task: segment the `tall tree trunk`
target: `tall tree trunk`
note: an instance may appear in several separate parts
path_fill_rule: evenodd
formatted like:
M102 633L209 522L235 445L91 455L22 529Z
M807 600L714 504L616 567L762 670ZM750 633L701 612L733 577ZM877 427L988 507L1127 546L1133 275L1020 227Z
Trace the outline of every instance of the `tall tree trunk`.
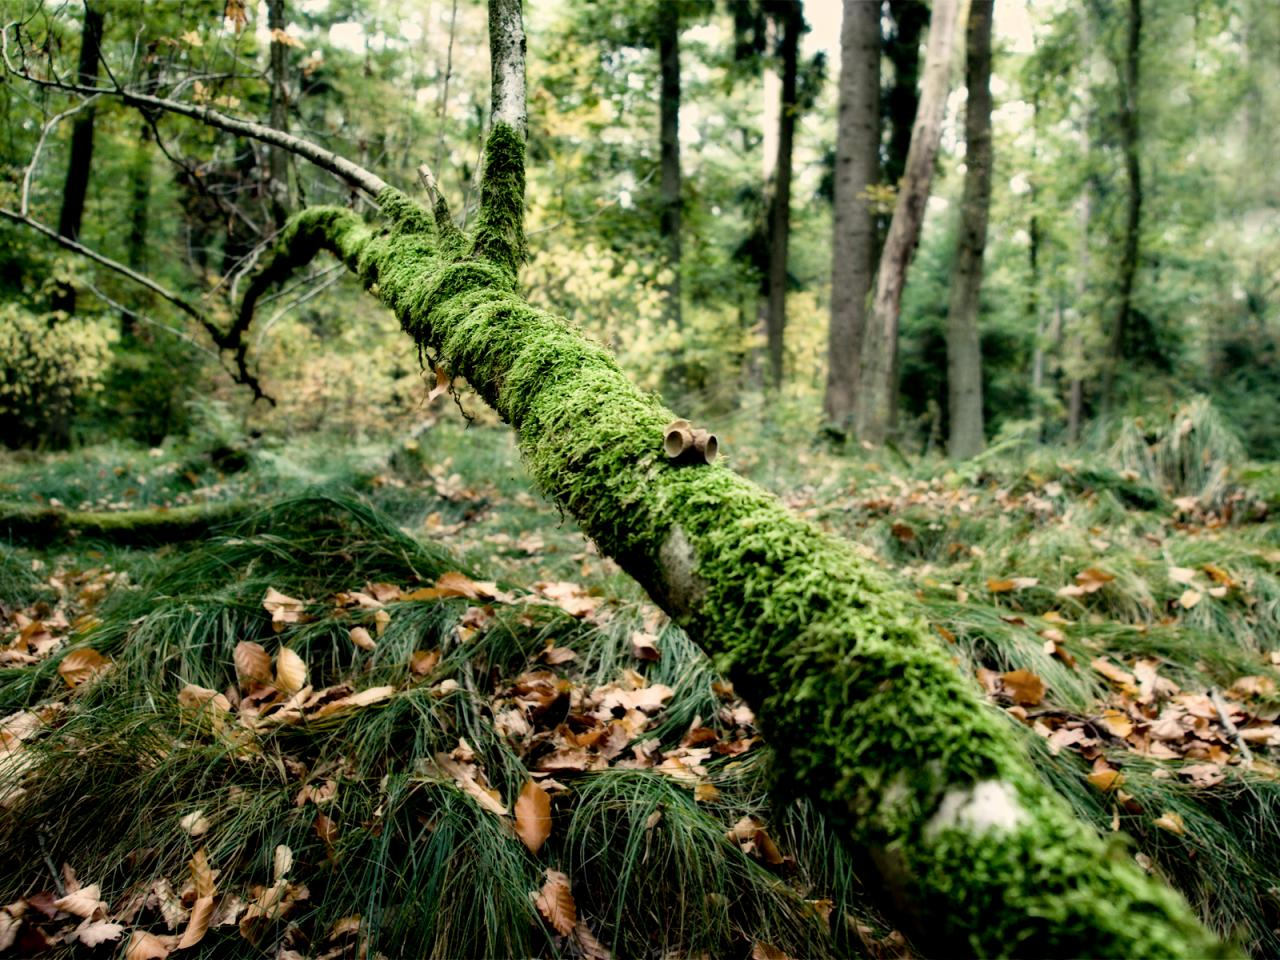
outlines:
M983 411L981 346L978 320L992 179L991 98L990 85L993 0L972 0L966 28L966 56L965 175L957 248L951 277L947 340L950 431L947 450L953 459L967 459L982 451L985 442Z
M879 163L879 84L880 6L860 0L844 0L841 39L841 66L838 111L832 245L832 282L827 381L824 407L827 423L844 434L851 424L858 390L859 361L866 324L867 302L873 278L876 241L876 220L865 195L866 188L877 182Z
M790 225L790 209L793 149L797 110L799 36L803 27L803 9L800 0L788 3L781 17L781 35L779 49L782 64L779 129L773 187L768 214L767 247L768 251L766 329L768 360L768 385L776 390L782 385L784 372L784 343L786 320L787 271Z
M91 104L79 112L73 126L58 229L60 235L73 241L79 239L91 168L93 151L95 107ZM78 75L79 83L88 86L96 85L99 65L103 24L103 13L86 3L79 55ZM60 284L51 298L51 306L54 311L74 312L77 292L70 284Z
M888 8L892 29L884 37L884 52L892 67L892 83L884 95L884 110L888 136L885 153L884 176L886 183L896 185L904 173L920 96L919 44L930 19L929 5L923 0L889 0ZM881 19L877 9L877 25Z
M1139 254L1142 196L1141 172L1139 158L1139 78L1142 19L1142 0L1129 0L1122 96L1119 120L1127 183L1127 201L1125 231L1121 256L1119 296L1103 378L1102 399L1104 406L1109 406L1113 401L1115 374L1122 360L1132 307L1132 296Z
M681 87L679 40L680 22L675 10L660 8L657 26L658 49L661 78L660 105L661 187L660 199L661 209L660 233L665 243L666 267L671 271L671 280L665 285L667 318L677 330L682 326L681 309L681 169L679 123Z
M884 443L892 426L896 410L897 345L901 302L907 271L918 242L938 150L954 52L959 0L935 0L931 19L921 98L914 124L906 168L887 237L880 257L872 309L863 344L857 413L858 436L873 445Z
M270 51L270 125L283 132L288 132L288 95L286 81L288 47L282 40L286 25L285 0L268 0L268 26L271 32ZM289 162L288 152L278 147L269 147L269 170L268 199L272 219L279 229L288 217L289 207L288 166Z

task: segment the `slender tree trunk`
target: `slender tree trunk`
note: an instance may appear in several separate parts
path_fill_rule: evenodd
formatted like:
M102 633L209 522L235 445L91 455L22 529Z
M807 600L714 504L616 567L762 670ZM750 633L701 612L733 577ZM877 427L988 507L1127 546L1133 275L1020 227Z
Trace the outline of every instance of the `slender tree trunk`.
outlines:
M872 308L863 345L857 412L858 435L864 441L880 445L886 440L893 423L896 406L897 346L901 301L908 268L919 239L940 139L943 115L950 84L959 0L935 0L931 19L923 85L902 184L879 264Z
M1093 93L1089 78L1093 41L1093 26L1090 10L1087 4L1080 12L1080 47L1084 54L1080 65L1082 109L1080 155L1083 159L1085 170L1080 199L1075 307L1071 314L1070 330L1064 332L1066 343L1064 358L1064 369L1068 378L1067 403L1067 439L1073 443L1079 441L1084 415L1084 328L1089 300L1091 261L1090 246L1093 206L1093 192L1091 168L1093 108Z
M1142 19L1142 0L1129 0L1126 48L1123 69L1122 97L1119 120L1127 183L1127 201L1125 231L1121 256L1119 296L1103 378L1102 400L1105 407L1113 402L1115 374L1123 358L1127 330L1132 309L1132 297L1139 255L1142 197L1141 172L1139 158L1139 112L1138 108Z
M788 5L782 17L782 32L779 48L782 64L779 130L773 189L768 212L768 251L766 333L768 360L768 385L775 390L781 386L784 374L784 343L786 320L787 269L789 244L792 159L797 111L799 37L803 26L803 10L800 0Z
M923 0L887 0L888 16L882 20L877 9L877 23L883 28L882 51L891 68L891 82L884 92L881 106L883 126L887 133L881 174L885 184L897 188L905 170L912 130L920 99L920 53L921 41L930 18L929 5ZM873 257L878 259L889 226L890 216L881 214L876 217L876 243ZM879 6L872 0L871 6Z
M866 189L877 181L879 162L879 82L880 6L860 0L844 0L841 39L841 66L838 114L832 244L832 283L827 382L824 406L827 423L843 433L851 426L858 389L859 361L866 324L867 302L873 278L876 241L875 217L865 196Z
M92 104L79 112L73 124L58 230L61 236L74 241L79 240L93 156L95 108ZM78 78L80 84L89 86L96 85L103 27L103 13L86 3L79 55ZM50 299L53 311L74 312L77 292L70 284L60 284Z
M661 186L661 214L660 231L665 244L666 267L671 273L671 280L665 285L667 318L676 329L681 329L681 169L679 123L681 88L679 41L680 23L675 11L660 8L657 35L661 81L660 104Z
M288 112L289 104L286 80L288 47L280 38L286 27L286 0L268 0L268 26L272 33L269 50L270 58L270 126L282 132L288 132ZM289 153L278 147L269 147L269 175L268 194L271 217L278 229L287 219L290 205L289 200L288 173Z
M957 248L951 277L947 340L950 429L948 439L948 452L954 459L967 459L982 451L985 441L984 430L979 312L992 177L991 98L990 85L993 0L972 0L966 28L966 78L967 94L965 122L966 166Z

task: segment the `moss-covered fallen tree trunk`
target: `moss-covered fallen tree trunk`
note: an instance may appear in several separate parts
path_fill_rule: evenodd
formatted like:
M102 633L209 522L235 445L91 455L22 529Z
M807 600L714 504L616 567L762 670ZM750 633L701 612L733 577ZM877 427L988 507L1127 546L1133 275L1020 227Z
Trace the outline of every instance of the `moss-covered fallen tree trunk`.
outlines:
M397 315L409 335L455 376L463 376L518 432L522 453L535 482L701 644L756 710L776 757L776 792L781 798L808 797L878 879L885 899L919 944L929 953L1037 956L1207 956L1224 950L1176 893L1143 873L1121 841L1105 842L1071 815L1064 801L1042 784L1003 718L984 702L928 630L912 600L849 543L832 538L785 509L776 498L723 466L672 464L663 456L663 429L675 417L657 398L636 388L605 349L589 341L567 321L529 306L517 293L516 272L522 256L523 142L514 128L499 122L489 139L478 226L467 236L391 187L379 193L382 223L370 226L348 209L314 208L297 215L282 233L276 258L254 285L245 310L262 290L325 249L335 254Z
M203 538L216 526L245 515L254 509L247 504L232 502L222 504L181 506L169 508L151 508L123 511L76 511L41 505L0 503L0 540L43 546L79 538L104 540L126 546L148 546Z

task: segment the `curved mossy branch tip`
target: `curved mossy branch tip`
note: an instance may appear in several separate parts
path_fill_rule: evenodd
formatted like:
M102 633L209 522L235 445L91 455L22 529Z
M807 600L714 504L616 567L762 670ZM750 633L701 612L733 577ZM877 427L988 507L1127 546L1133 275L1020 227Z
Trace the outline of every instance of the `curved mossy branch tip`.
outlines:
M772 750L779 795L807 797L863 865L863 876L926 953L956 955L1205 957L1228 952L1175 892L1143 872L1120 842L1105 842L1041 781L1006 719L984 701L927 628L914 601L859 551L792 514L772 495L717 463L688 469L664 455L664 432L676 417L655 396L637 390L607 350L584 337L569 321L530 306L516 291L515 268L523 251L518 226L521 143L498 126L490 138L485 214L469 238L442 234L432 213L392 188L378 194L382 222L372 226L347 209L311 208L290 220L267 272L276 281L324 249L338 256L397 317L408 334L454 375L464 377L517 432L524 461L540 490L562 508L704 648L756 710Z

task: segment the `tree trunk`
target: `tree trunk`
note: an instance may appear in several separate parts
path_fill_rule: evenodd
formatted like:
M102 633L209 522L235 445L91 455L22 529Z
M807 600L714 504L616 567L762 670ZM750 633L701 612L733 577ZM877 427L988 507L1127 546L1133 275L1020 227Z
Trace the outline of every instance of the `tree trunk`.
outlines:
M93 155L95 106L91 104L79 112L73 124L58 230L59 235L73 241L79 240ZM86 3L79 55L78 78L80 85L94 86L97 80L103 25L103 13ZM59 284L51 299L51 307L54 311L73 312L76 304L76 291L70 284Z
M897 346L901 299L908 268L919 238L941 134L941 126L950 82L959 0L935 0L930 26L923 85L902 184L879 263L872 309L863 344L857 413L858 436L864 441L881 445L887 438L896 413Z
M1126 48L1123 67L1124 75L1119 120L1127 183L1126 223L1121 257L1119 298L1112 328L1102 387L1103 406L1109 406L1113 401L1115 374L1123 359L1127 331L1132 310L1132 296L1139 254L1142 196L1141 174L1139 158L1139 76L1142 21L1142 0L1129 0Z
M876 242L875 217L865 197L866 188L877 182L879 162L879 72L880 11L878 5L857 0L844 0L841 39L841 66L837 133L832 245L832 282L827 385L824 406L826 421L843 435L851 426L858 389L859 361L866 324L867 301L873 279Z
M920 95L920 44L930 18L929 5L923 0L887 0L888 15L882 22L878 10L877 21L883 28L882 51L892 70L891 83L883 93L882 120L887 134L882 171L883 182L896 189L904 172ZM881 213L876 219L876 243L874 256L877 260L889 226L890 217Z
M953 459L969 459L984 448L981 344L978 320L992 176L991 112L992 102L990 87L993 0L972 0L966 30L966 73L965 158L966 168L956 254L951 278L947 341L950 430L947 450Z
M288 132L288 96L286 82L288 47L279 37L283 34L286 26L285 0L268 0L268 26L272 33L269 49L270 61L270 125L281 132ZM289 206L288 167L289 153L278 147L269 147L269 182L267 186L269 207L272 219L279 228L288 217Z
M679 126L679 114L681 99L681 83L679 45L680 22L675 10L659 9L657 28L658 53L661 76L660 112L661 180L660 202L661 206L660 232L665 244L666 266L672 277L665 286L667 319L676 330L682 327L681 304L681 168Z
M775 390L781 386L784 374L784 343L786 320L786 303L793 145L797 113L798 64L799 38L803 25L803 9L800 0L786 6L781 18L781 35L779 47L782 68L778 142L773 187L768 214L767 251L768 249L766 332L768 360L768 385Z

